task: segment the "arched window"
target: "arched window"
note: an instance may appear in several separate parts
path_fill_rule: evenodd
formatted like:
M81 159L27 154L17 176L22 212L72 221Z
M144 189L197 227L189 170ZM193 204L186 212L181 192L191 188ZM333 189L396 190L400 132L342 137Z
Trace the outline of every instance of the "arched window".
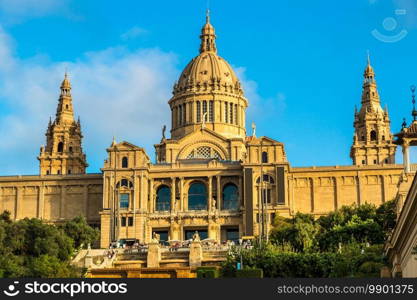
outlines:
M133 183L130 181L126 179L122 179L116 184L116 188L124 187L129 188L133 188Z
M385 135L382 136L382 141L385 141Z
M221 158L220 154L215 150L207 146L203 146L192 150L187 156L186 158L189 159L207 159L211 158L218 159L220 160Z
M122 160L122 168L127 168L128 166L128 158L127 157L123 157Z
M209 104L209 120L207 121L212 122L214 121L214 101L210 101Z
M238 189L236 185L231 183L224 185L223 192L223 202L222 209L231 210L235 210L239 208L239 200Z
M189 189L188 194L188 209L191 210L206 210L207 208L207 191L206 187L203 183L199 182L194 182L196 183L192 183Z
M372 130L370 134L370 137L371 141L376 141L377 139L377 135L376 131Z
M201 122L201 104L198 100L197 105L196 111L197 117L196 115L197 121L197 122Z
M270 183L270 184L274 184L274 180L273 177L267 174L263 174L263 182ZM259 184L260 182L260 178L259 176L256 182Z
M69 152L72 153L73 151L73 147L71 145L69 148Z
M57 152L63 152L64 145L63 142L60 142L58 143Z
M228 123L229 122L228 107L228 102L225 102L225 109L224 113L226 114L224 114L225 118L225 123Z
M202 106L203 110L202 108L202 114L204 119L204 114L207 112L207 101L203 101ZM207 117L205 117L206 118L202 121L207 121Z
M129 194L127 193L121 193L119 197L120 203L120 207L121 209L125 209L129 208Z
M233 114L233 103L230 103L230 108L229 106L230 112L230 122L228 122L232 124L235 122L233 121L235 117Z
M156 202L156 211L168 211L170 210L171 192L169 187L165 185L161 186L160 186L157 191Z
M263 153L262 151L262 163L268 163L268 153L264 151Z

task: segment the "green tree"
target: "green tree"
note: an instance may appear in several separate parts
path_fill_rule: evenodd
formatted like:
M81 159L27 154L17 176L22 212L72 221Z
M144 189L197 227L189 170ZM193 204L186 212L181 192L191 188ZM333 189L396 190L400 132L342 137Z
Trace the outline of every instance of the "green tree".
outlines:
M95 229L88 225L88 224L84 216L80 216L66 222L62 225L60 227L68 236L72 238L74 242L74 246L76 249L81 248L87 248L89 244L94 244L99 238L100 234L98 229Z
M76 247L80 247L83 243L94 242L98 236L98 232L92 228L86 223L84 218L77 218L66 223L60 226L45 223L41 220L35 218L31 219L26 218L18 221L11 221L9 212L3 212L0 216L0 277L77 277L81 276L81 270L78 270L70 265L70 261Z

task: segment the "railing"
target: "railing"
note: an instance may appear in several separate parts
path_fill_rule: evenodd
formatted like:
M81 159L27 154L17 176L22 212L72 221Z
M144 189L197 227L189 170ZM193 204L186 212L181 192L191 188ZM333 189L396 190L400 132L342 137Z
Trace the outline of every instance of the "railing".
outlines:
M194 205L189 205L188 210L207 210L207 204L192 204Z
M238 210L239 208L239 202L237 201L224 201L222 206L222 210Z
M160 202L162 203L156 203L156 211L169 211L170 209L170 203Z
M410 164L409 168L410 170L410 172L416 172L417 170L417 164Z

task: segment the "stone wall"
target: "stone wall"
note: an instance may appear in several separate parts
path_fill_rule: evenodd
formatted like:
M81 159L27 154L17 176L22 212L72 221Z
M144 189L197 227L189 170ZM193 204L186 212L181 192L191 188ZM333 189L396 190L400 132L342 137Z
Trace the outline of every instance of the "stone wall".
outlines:
M398 183L403 169L403 165L387 165L385 166L370 166L354 167L356 166L331 167L291 168L288 178L291 188L289 192L291 211L294 212L299 211L304 213L325 214L339 208L344 205L370 203L378 205L395 198L398 190Z
M99 224L99 213L102 209L102 174L84 174L82 175L59 175L37 176L6 176L0 177L0 211L8 210L11 214L12 218L16 220L27 217L31 218L34 217L46 220L52 222L58 222L70 219L80 215L85 216L90 224Z

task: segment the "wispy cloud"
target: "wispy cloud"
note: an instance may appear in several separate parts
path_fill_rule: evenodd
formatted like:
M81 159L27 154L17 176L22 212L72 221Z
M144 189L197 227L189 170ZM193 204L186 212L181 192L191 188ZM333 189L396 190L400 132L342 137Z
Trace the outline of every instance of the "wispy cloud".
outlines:
M145 29L141 28L137 26L134 26L127 31L121 35L121 39L125 41L127 40L134 39L140 36L147 34L149 32Z
M20 22L25 19L31 18L40 17L61 12L67 11L70 0L0 0L0 17L3 23L15 23Z
M280 116L284 111L286 107L286 95L282 92L277 92L275 96L271 97L264 97L260 94L257 82L246 77L246 69L243 67L236 67L235 70L238 76L241 81L244 88L245 93L245 97L249 100L249 107L247 111L246 122L247 120L247 128L250 128L250 125L253 121L256 122L270 118L275 118Z
M130 50L124 47L112 47L99 51L89 52L72 61L51 62L46 55L23 59L18 58L13 49L14 40L0 26L0 106L7 108L0 116L0 135L2 139L0 146L0 175L38 173L37 157L40 145L45 144L45 131L50 116L54 117L59 95L59 86L63 78L64 69L69 69L75 113L80 116L84 137L83 146L87 154L87 159L91 166L90 171L98 171L106 157L105 149L109 146L114 135L118 141L125 140L145 148L150 156L154 153L153 144L159 142L161 135L161 129L164 124L170 127L170 111L167 103L171 96L172 86L180 72L175 54L164 52L155 48L151 49ZM236 68L250 103L247 120L251 122L261 115L263 119L276 117L285 107L285 97L282 93L273 98L263 98L259 95L257 83L245 77L245 68Z
M106 155L105 150L114 134L119 140L127 140L147 147L148 152L153 153L152 145L158 141L161 126L169 122L170 116L167 102L170 97L172 84L178 74L176 56L156 49L130 51L122 47L109 48L101 51L87 53L75 61L65 62L51 62L43 57L36 57L26 60L22 60L14 56L11 39L4 31L0 29L0 100L7 109L8 113L3 113L0 119L0 135L3 141L0 145L0 174L25 173L37 173L37 158L40 145L46 143L44 135L49 117L54 116L59 92L59 87L65 68L68 68L73 88L73 98L76 114L81 116L84 137L84 147L94 170L97 171Z

